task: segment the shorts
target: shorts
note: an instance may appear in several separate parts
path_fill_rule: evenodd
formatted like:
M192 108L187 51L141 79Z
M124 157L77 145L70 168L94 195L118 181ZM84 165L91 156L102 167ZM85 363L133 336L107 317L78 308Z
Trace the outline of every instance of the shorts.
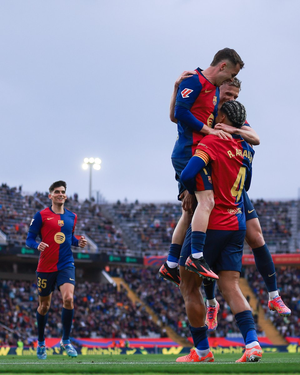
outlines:
M228 271L236 271L241 272L242 266L242 260L244 241L246 232L245 230L235 231L207 230L206 239L203 254L206 261L213 271L217 273L223 270ZM189 227L181 251L179 262L179 266L184 266L187 259L191 252L191 227Z
M243 195L244 205L245 211L246 221L256 218L258 218L258 216L254 207L245 189L243 191Z
M200 172L197 176L196 179L196 183L197 191L213 190L213 187L211 177L211 168L212 167L208 166L201 170ZM178 196L178 200L180 200L179 198L182 193L186 190L186 187L181 183L180 178L181 173L188 163L190 159L173 159L172 157L172 164L175 170L175 178L178 182L178 189L179 193Z
M59 290L59 287L65 283L69 283L70 284L75 285L75 267L70 267L65 269L53 272L36 272L37 278L37 282L38 292L39 296L49 296L55 289L55 285Z

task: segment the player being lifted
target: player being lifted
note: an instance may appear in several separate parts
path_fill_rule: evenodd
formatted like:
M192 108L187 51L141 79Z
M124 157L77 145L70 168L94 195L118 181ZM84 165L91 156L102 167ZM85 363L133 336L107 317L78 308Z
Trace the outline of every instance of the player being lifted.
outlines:
M66 209L64 205L67 198L66 193L66 183L63 181L57 181L52 184L49 189L49 198L52 202L51 206L36 213L31 223L26 241L27 247L40 250L40 255L36 273L39 298L39 305L36 313L38 330L38 340L37 355L39 359L47 359L44 332L48 317L48 312L50 307L52 294L57 284L63 299L62 318L63 334L60 344L62 349L65 350L70 357L77 357L77 352L70 342L70 334L74 312L75 267L71 246L75 246L83 248L87 245L87 241L82 235L79 241L74 235L75 226L77 221L77 215ZM36 241L37 236L40 236L41 242Z
M167 261L160 269L160 274L164 277L179 284L180 280L177 267L181 249L187 230L191 222L191 207L193 203L185 188L180 182L180 174L192 156L199 141L207 134L212 134L224 139L231 137L228 133L212 128L217 114L219 99L219 87L226 81L232 81L245 64L235 50L229 48L225 48L216 53L210 66L206 70L197 69L196 74L192 75L181 83L176 96L175 115L177 120L178 138L175 144L172 155L172 161L176 174L176 178L179 182L179 199L183 200L182 215L174 231ZM203 257L203 249L208 220L214 204L213 191L209 171L205 169L200 172L202 183L197 194L198 204L201 208L202 219L198 224L192 240L192 249L193 263L202 277L215 279L219 278L209 268Z
M239 279L242 266L243 245L246 232L246 223L244 210L243 193L244 186L247 190L250 185L254 150L238 135L233 135L232 139L225 140L217 137L207 136L199 143L192 158L181 174L181 181L191 194L198 191L198 184L203 185L198 173L210 163L214 187L215 205L210 216L204 250L204 256L208 264L219 276L218 283L224 297L234 315L238 326L243 336L246 347L245 353L238 362L258 362L262 356L262 351L260 347L250 306L240 290ZM191 253L191 246L185 242L182 248L180 259L180 270L181 280L180 287L184 300L195 348L191 350L190 354L177 359L177 362L211 362L215 359L209 348L205 318L206 311L200 289L202 278L198 277L196 273L187 271L185 267ZM239 128L244 124L246 117L245 107L236 101L227 101L221 108L218 115L218 120L233 127ZM196 209L193 219L196 223L201 217Z

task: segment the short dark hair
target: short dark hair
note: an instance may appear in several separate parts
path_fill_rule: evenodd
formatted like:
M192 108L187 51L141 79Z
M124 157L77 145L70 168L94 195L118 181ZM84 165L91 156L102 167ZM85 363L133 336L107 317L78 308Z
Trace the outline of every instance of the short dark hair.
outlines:
M240 91L241 89L241 83L242 83L238 78L234 77L232 82L229 83L229 86L233 86L239 88Z
M211 64L211 66L215 66L219 63L224 60L228 60L229 61L235 66L238 64L240 65L240 69L242 69L244 67L244 63L241 58L238 54L234 49L226 48L223 49L218 51L215 55Z
M242 127L246 120L246 116L247 116L245 107L239 102L235 100L231 100L226 102L222 105L222 106L220 110L221 111L225 114L234 127L238 128Z
M60 180L58 181L57 181L51 184L50 188L49 186L49 191L50 193L54 191L55 189L56 188L62 186L66 189L67 187L67 185L65 181Z

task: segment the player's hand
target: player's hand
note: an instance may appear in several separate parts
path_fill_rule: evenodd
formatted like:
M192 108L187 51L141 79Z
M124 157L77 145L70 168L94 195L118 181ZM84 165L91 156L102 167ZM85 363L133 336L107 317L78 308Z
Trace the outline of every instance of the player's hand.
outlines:
M49 247L49 245L43 242L41 242L38 246L38 248L37 249L42 252L43 251L48 247Z
M214 129L218 130L222 130L228 133L232 134L236 134L236 128L232 126L226 124L220 123L219 123L214 126Z
M222 139L223 139L227 140L232 139L232 135L227 132L226 132L223 130L211 129L211 130L209 134L217 136Z
M178 88L180 84L183 80L192 76L193 75L197 74L196 71L184 71L178 78L175 82L175 88Z
M80 241L79 239L78 246L82 248L83 248L87 245L87 241L84 236L81 236Z
M182 206L183 210L191 214L193 214L195 208L196 202L195 196L191 194L186 190L179 196L179 198L182 202Z

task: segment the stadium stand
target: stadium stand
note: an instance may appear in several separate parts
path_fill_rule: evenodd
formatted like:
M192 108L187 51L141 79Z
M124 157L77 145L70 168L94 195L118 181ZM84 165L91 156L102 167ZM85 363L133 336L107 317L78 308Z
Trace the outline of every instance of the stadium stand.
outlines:
M159 326L153 323L151 317L146 312L144 306L132 303L123 289L118 291L115 285L84 282L77 284L75 296L75 315L73 323L72 336L86 338L100 337L105 338L129 338L148 337L155 338L166 337L165 331ZM36 338L36 319L35 315L38 302L38 297L35 283L30 281L0 280L0 324L2 328L0 332L0 345L15 345L20 337L27 343ZM60 337L62 333L60 295L56 290L53 294L46 332L46 337Z
M78 220L76 231L78 235L85 234L96 246L90 246L89 251L98 251L110 254L121 254L140 256L167 254L168 249L173 231L181 212L180 203L150 204L136 202L132 203L123 203L119 201L115 204L98 204L93 200L79 201L76 193L73 197L69 198L66 204L68 209L78 214ZM10 187L3 183L0 187L0 239L5 237L7 242L23 246L31 219L35 213L49 205L48 193L22 194L22 188ZM265 238L272 253L282 253L293 252L299 249L298 242L298 206L296 201L279 202L260 200L253 202L259 216ZM247 244L244 252L251 252Z

